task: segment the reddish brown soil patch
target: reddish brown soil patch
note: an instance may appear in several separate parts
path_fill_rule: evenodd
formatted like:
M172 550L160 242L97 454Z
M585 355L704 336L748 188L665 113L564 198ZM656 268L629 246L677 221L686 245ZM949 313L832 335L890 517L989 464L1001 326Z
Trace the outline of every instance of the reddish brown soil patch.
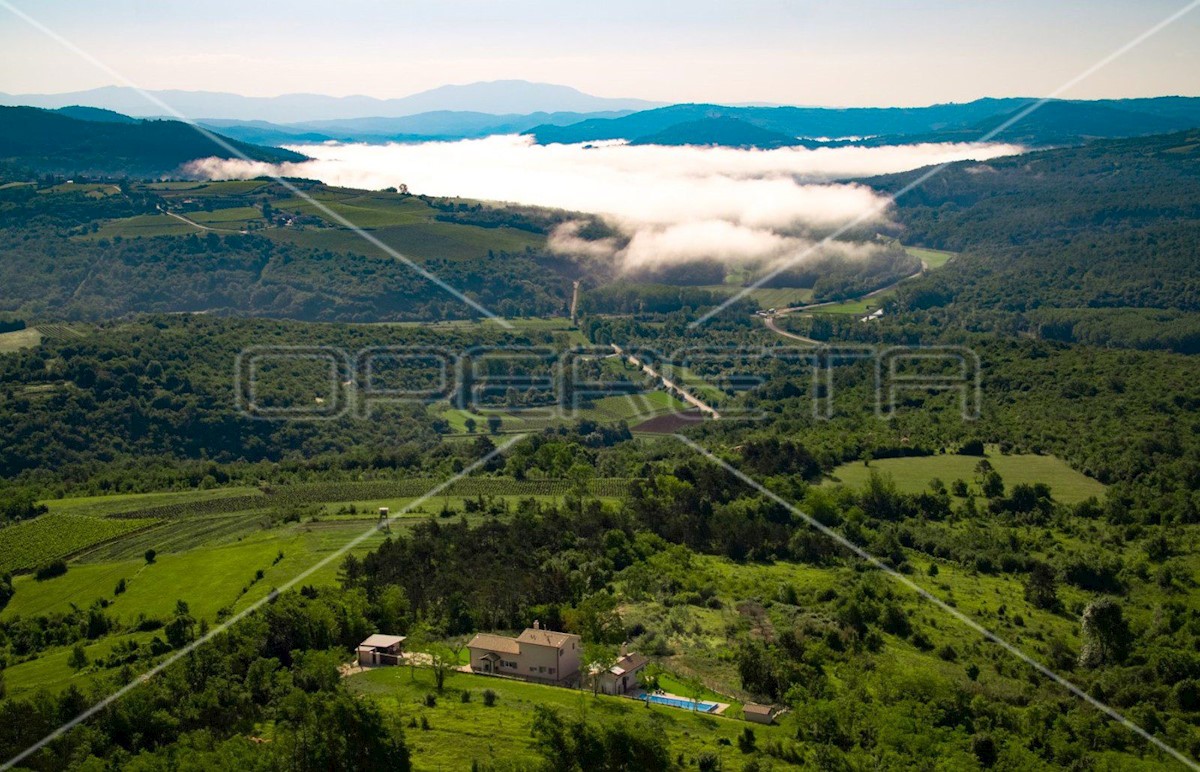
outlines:
M704 420L704 414L697 410L691 410L684 412L667 414L654 417L632 427L631 431L654 433L670 434L693 425Z

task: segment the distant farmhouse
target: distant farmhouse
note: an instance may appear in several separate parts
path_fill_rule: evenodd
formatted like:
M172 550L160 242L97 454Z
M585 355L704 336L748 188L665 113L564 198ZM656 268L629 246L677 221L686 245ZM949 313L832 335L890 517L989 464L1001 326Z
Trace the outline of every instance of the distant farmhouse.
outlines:
M557 685L569 684L578 678L582 648L581 638L577 635L541 629L536 620L533 626L514 638L484 633L477 634L467 645L470 655L470 666L473 672L508 676Z

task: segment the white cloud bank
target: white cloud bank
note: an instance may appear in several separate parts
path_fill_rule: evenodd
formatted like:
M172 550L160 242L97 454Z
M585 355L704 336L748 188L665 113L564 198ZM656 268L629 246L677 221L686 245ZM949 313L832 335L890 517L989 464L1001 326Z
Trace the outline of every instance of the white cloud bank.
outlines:
M627 269L710 258L733 262L778 262L809 247L812 230L831 230L864 216L872 223L886 218L886 199L865 186L834 182L841 179L897 172L953 161L986 159L1023 152L1017 145L972 143L806 149L746 150L727 148L631 146L611 141L594 145L535 145L529 137L495 136L477 140L381 145L347 144L292 146L314 160L276 165L209 158L194 162L188 171L210 178L244 178L268 174L314 178L332 185L370 189L406 184L413 192L552 207L601 215L625 237L618 242L584 242L569 225L553 235L551 246L566 252L616 255Z

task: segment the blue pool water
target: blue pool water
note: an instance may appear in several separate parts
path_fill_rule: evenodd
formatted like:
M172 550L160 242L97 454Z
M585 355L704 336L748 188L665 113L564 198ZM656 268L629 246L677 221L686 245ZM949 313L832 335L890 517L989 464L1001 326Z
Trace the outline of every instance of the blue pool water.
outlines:
M689 700L654 694L643 694L637 699L647 700L653 703L690 710L693 708L693 703ZM700 701L696 705L696 709L700 712L710 712L718 708L716 703Z

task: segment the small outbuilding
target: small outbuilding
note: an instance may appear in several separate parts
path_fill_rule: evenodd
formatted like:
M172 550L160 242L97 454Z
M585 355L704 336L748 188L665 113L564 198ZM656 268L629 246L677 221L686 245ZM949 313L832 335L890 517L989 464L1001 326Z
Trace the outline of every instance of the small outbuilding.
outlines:
M357 661L360 666L397 665L402 663L404 636L373 634L357 646Z
M623 654L610 668L600 674L599 691L604 694L613 695L622 695L632 690L636 690L639 686L638 677L639 672L648 664L649 660L646 656L638 653Z
M746 720L749 721L762 724L772 724L780 711L779 707L775 705L765 705L753 703L746 703L743 707L743 713Z

